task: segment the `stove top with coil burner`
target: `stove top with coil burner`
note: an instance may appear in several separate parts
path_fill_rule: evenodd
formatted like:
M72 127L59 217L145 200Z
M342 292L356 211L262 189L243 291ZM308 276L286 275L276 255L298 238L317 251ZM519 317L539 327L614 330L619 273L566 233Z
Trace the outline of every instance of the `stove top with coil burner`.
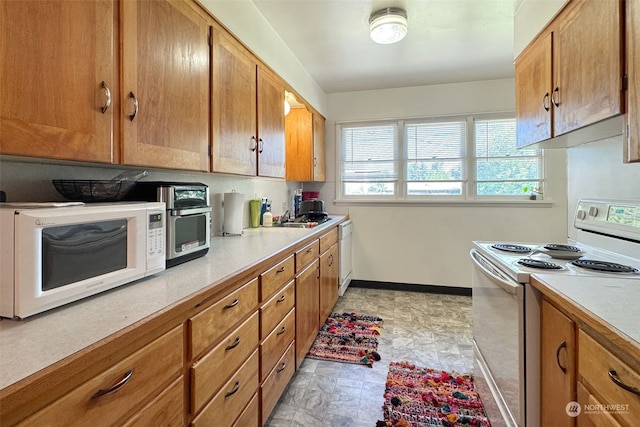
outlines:
M640 270L631 266L621 264L613 262L595 260L587 259L580 259L571 261L570 265L592 271L612 273L629 274L640 274Z

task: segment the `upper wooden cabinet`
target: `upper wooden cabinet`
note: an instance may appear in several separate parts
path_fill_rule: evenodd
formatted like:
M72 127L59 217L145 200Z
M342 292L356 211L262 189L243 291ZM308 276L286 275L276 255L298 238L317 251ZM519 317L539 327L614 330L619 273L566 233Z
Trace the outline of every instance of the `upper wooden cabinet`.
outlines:
M286 180L291 181L324 181L326 176L325 121L324 117L314 111L310 111L305 105L295 100L296 107L292 109L285 118L286 152ZM288 93L289 97L295 98L295 95Z
M324 182L326 179L326 139L325 118L319 114L314 112L313 115L313 150L314 154L313 159L313 181L319 181Z
M8 1L0 3L0 73L2 80L0 87L0 153L4 154L110 163L119 160L113 157L113 146L117 141L114 125L114 101L118 95L118 75L116 65L116 5L112 0L71 2L54 0L49 1Z
M625 162L640 162L640 2L636 1L626 1L626 49L627 83L627 108L626 123L627 125L624 158Z
M123 133L122 160L123 164L209 171L208 147L209 143L209 46L208 39L209 27L206 20L183 0L161 1L121 1L122 15L122 67L123 71L122 110Z
M573 0L561 13L522 54L516 61L516 116L518 124L517 146L521 147L569 132L620 114L624 112L623 63L623 19L622 3L618 1ZM548 81L550 73L553 79L550 85ZM598 31L591 30L598 27Z
M284 177L284 84L279 78L260 65L254 56L228 33L214 27L212 31L213 35L212 98L212 126L213 130L212 149L212 171L254 176Z

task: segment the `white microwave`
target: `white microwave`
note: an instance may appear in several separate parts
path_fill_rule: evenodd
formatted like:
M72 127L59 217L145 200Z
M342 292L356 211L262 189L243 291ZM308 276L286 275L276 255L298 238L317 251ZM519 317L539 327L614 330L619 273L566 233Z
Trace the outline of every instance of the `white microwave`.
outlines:
M127 203L93 204L58 207L56 203L0 204L0 316L10 318L24 318L120 286L161 271L165 269L165 204L160 202L147 203Z

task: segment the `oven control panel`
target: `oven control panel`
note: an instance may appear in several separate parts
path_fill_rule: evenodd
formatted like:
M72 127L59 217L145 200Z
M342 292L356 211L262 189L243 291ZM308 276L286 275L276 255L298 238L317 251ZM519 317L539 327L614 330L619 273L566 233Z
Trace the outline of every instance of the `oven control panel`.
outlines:
M584 199L579 201L574 219L574 224L576 228L634 240L640 241L640 200L619 201L609 200L598 200Z

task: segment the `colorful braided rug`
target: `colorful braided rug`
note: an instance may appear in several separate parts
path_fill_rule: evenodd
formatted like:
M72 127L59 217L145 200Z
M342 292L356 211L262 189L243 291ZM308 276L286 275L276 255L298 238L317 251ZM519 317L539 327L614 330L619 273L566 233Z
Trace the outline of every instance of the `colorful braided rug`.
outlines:
M383 406L384 421L378 421L376 427L432 427L475 426L490 427L491 425L485 413L483 405L475 389L471 375L421 368L407 362L391 362L387 378Z
M306 357L310 358L365 365L371 367L374 361L381 360L377 352L378 344L377 336L381 333L383 320L377 316L359 315L353 313L331 313L321 328Z

